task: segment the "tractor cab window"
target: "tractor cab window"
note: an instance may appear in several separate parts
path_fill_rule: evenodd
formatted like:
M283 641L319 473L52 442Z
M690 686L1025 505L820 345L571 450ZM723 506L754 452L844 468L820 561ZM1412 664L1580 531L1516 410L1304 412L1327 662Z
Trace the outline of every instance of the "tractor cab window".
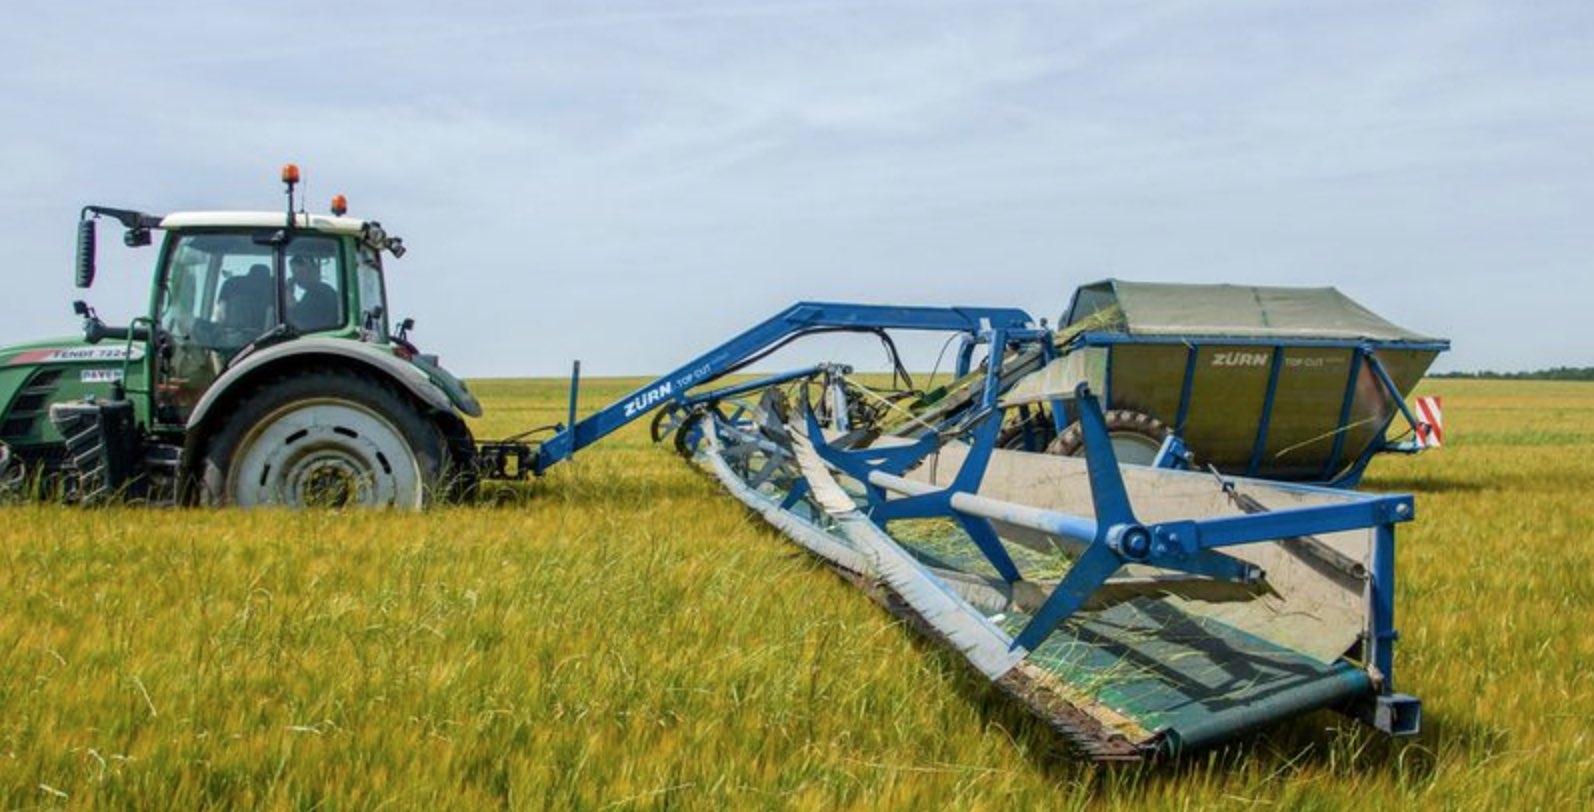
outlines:
M386 341L389 333L382 268L378 251L362 242L358 250L357 281L363 329L380 341Z
M272 247L257 244L248 235L184 235L178 239L169 254L157 319L163 333L191 341L209 350L238 350L277 323Z
M343 324L343 304L338 239L314 234L297 235L284 247L250 233L195 232L175 236L169 246L155 313L162 344L157 375L156 400L159 418L165 422L181 422L209 386L242 349L286 322L302 334L332 329Z
M334 239L319 237L298 237L287 246L286 265L289 271L286 294L288 323L300 333L308 333L334 329L344 324L343 309L344 298L341 283L342 276L338 271L338 244Z
M163 343L159 359L157 399L162 419L180 422L234 354L277 324L277 305L273 247L258 243L248 234L183 234L171 244L161 282L155 316Z

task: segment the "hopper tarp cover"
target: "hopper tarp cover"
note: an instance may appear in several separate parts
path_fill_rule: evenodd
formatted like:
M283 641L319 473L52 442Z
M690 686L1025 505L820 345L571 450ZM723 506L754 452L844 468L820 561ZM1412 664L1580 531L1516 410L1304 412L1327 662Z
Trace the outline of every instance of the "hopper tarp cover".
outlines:
M1378 316L1332 287L1308 288L1205 284L1147 283L1107 280L1078 288L1063 323L1094 331L1123 332L1133 335L1196 335L1268 338L1366 339L1384 342L1432 342L1438 339L1409 331Z

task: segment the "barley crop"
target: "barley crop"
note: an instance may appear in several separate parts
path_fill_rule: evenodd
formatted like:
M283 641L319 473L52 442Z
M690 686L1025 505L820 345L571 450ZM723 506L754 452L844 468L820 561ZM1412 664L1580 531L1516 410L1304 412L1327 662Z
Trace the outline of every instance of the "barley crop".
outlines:
M931 808L1556 808L1594 802L1594 415L1594 384L1428 381L1422 392L1445 396L1448 446L1428 455L1375 462L1365 488L1417 493L1419 521L1401 527L1398 552L1398 687L1425 700L1425 729L1417 738L1390 742L1332 713L1318 713L1176 764L1103 771L1074 760L1055 736L948 653L931 646L763 524L636 425L533 484L497 491L480 505L435 508L422 514L7 506L0 517L0 809ZM483 440L565 418L561 382L483 381L473 384L490 413L473 427ZM589 382L586 400L607 402L636 381Z

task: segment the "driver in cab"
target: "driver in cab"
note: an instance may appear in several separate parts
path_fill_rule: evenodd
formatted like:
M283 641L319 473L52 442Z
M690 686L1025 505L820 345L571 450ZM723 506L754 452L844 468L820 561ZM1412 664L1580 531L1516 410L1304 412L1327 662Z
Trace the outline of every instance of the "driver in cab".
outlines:
M290 259L291 283L302 291L295 302L289 307L288 323L299 332L313 332L337 327L340 322L338 297L335 290L322 279L318 263L310 256L300 255Z

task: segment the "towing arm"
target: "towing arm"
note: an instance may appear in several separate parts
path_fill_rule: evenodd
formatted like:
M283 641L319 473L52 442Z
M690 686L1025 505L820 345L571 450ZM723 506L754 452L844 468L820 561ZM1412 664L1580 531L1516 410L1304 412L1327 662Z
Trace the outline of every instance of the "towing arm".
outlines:
M815 332L868 331L892 329L966 333L974 338L987 331L1002 331L1009 339L1042 332L1023 310L1007 308L949 307L907 307L838 303L800 302L630 393L592 415L561 430L540 445L531 461L531 471L537 475L668 401L683 399L688 390L743 368L791 338Z

